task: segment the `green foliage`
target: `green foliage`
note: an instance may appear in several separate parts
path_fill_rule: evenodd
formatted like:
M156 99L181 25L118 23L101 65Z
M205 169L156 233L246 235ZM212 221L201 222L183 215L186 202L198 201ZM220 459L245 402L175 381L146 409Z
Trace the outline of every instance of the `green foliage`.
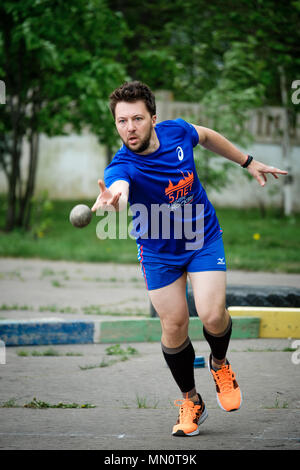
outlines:
M136 51L136 60L139 66L138 71L139 71L138 76L139 80L143 81L151 86L154 85L156 89L163 88L170 88L170 86L175 79L176 75L179 71L179 67L174 56L172 54L172 49L167 47L163 48L157 48L153 44L154 48L149 48ZM165 81L167 77L168 82Z
M224 63L220 72L218 84L207 92L202 101L204 123L209 127L218 131L238 146L246 148L254 140L247 128L248 111L260 105L264 94L264 87L259 81L260 70L258 66L251 66L255 63L253 53L247 44L236 42L231 47L224 55ZM205 187L221 191L231 180L237 167L225 159L216 158L214 154L199 146L196 151L196 165L199 176Z
M28 228L36 171L38 147L34 142L40 132L52 136L89 130L113 151L118 144L115 127L108 108L108 97L111 91L125 80L131 78L143 80L155 90L164 89L173 91L175 99L200 103L205 111L203 119L208 126L217 130L240 146L247 146L251 140L245 124L250 109L264 105L282 105L279 66L283 67L289 89L292 81L296 79L300 65L299 50L299 0L280 2L273 0L229 0L225 2L197 0L164 2L154 0L150 2L110 0L72 0L68 2L47 0L27 0L21 1L5 0L0 3L0 77L6 84L7 104L0 107L0 165L6 176L9 187L6 224L8 230L15 226ZM230 167L226 163L215 166L214 155L199 149L197 164L200 176L204 174L206 186L219 187L227 184ZM23 155L21 151L24 138L30 143L31 159L24 176L21 172ZM50 219L32 228L37 238L49 230L52 223ZM295 123L296 108L289 99L290 123Z
M95 408L95 405L94 405L87 403L83 404L73 403L66 403L60 402L56 404L50 404L50 403L39 400L35 397L34 397L32 401L22 405L26 408L40 409L55 408L67 409L72 408L80 409Z
M0 25L0 71L7 85L8 106L0 108L1 115L4 119L6 131L10 131L10 123L7 118L11 110L10 100L14 97L19 97L22 115L22 129L26 135L29 128L34 125L35 129L49 135L65 134L69 131L64 127L70 123L77 132L87 125L103 142L112 141L113 122L108 117L107 97L111 90L127 77L124 67L116 60L120 54L124 53L123 38L129 33L121 15L109 11L105 0L72 0L71 4L64 2L53 2L49 0L37 0L21 2L7 1L2 3L0 9L1 16ZM25 112L25 106L29 109L35 107L35 114Z
M37 357L43 357L48 356L52 357L63 356L82 356L82 354L81 353L69 352L64 353L64 354L58 351L53 348L49 348L49 349L43 351L35 350L32 351L22 350L17 351L17 355L20 357L26 357L30 356Z
M127 349L123 349L120 344L116 344L106 348L105 351L107 356L117 356L117 358L109 360L104 356L100 364L91 364L83 366L79 366L80 370L88 370L96 368L102 368L111 366L116 364L120 362L126 362L131 358L128 356L138 355L138 351L134 348L130 346L127 347Z
M71 408L80 409L85 409L94 408L97 406L87 403L82 404L74 403L66 403L60 402L56 404L51 404L42 400L38 400L35 396L31 401L23 405L24 408L37 409L45 409L54 408L67 409ZM1 404L0 408L18 408L22 405L18 405L15 398L12 398Z
M31 232L35 238L40 238L44 237L46 233L50 230L54 222L53 215L53 203L49 199L47 190L40 195L32 198L33 209L32 214L32 220L35 221L31 225Z
M197 0L176 0L162 4L157 0L150 2L139 2L135 0L124 3L117 0L110 0L109 4L114 11L121 11L130 29L132 34L124 39L131 54L127 57L128 69L133 77L146 81L154 90L165 89L173 91L175 100L196 102L202 105L201 123L218 131L241 147L247 148L253 139L246 127L249 111L264 105L282 105L278 65L283 65L287 79L287 87L297 76L300 63L298 47L299 41L299 1L277 2L273 0L256 1L242 0L238 2L231 0L224 2ZM221 188L230 182L230 175L234 175L233 166L224 161L216 164L214 155L206 150L197 148L197 170L206 187ZM291 121L295 123L296 108L290 101Z
M106 348L106 350L105 350L107 355L119 355L123 356L126 355L130 355L137 354L137 350L134 348L130 346L126 347L128 348L126 349L121 348L120 344L116 344Z
M113 121L107 103L109 93L126 78L126 69L118 60L119 55L125 54L123 39L128 33L127 27L120 14L112 12L107 6L106 0L73 0L69 2L54 2L50 0L28 0L23 2L5 1L0 4L0 75L6 85L6 104L0 107L0 166L4 172L8 183L8 202L6 222L6 229L10 230L16 226L28 229L32 197L34 192L38 155L39 134L43 133L49 136L64 135L73 132L79 133L88 130L97 136L101 142L112 148L117 142ZM24 158L22 145L25 138L29 145L29 159L28 170L23 172L21 163ZM48 226L42 226L37 232L44 232Z

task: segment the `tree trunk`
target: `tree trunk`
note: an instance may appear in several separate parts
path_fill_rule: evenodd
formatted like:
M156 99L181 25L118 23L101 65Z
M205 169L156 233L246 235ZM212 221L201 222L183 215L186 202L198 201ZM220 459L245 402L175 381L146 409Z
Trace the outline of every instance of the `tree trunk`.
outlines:
M6 217L6 221L5 230L10 232L15 226L16 221L17 201L17 188L20 175L21 146L19 140L23 140L20 136L15 136L11 160L11 168L8 174L8 205Z
M286 81L286 77L284 69L282 65L278 67L280 78L280 84L281 94L283 109L283 128L282 151L282 155L284 164L284 168L289 174L285 178L283 184L283 207L284 215L288 216L292 214L293 208L292 183L292 177L291 173L292 169L291 154L290 133L290 129L287 86Z
M39 144L39 136L36 132L32 131L30 138L30 157L28 169L28 173L25 192L20 201L20 208L18 218L17 225L26 229L28 231L30 223L30 218L32 206L32 198L34 193L37 167Z
M106 165L108 166L111 162L113 157L113 153L111 148L112 147L108 146L106 148Z

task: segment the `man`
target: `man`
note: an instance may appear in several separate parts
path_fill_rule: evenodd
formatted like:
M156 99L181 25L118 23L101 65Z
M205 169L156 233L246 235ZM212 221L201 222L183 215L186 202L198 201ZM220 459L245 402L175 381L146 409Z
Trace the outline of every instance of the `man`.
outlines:
M123 145L104 172L104 181L99 180L100 193L92 210L124 210L129 202L132 208L138 207L141 213L141 203L146 210L142 219L135 214L135 231L140 263L150 299L160 318L162 329L161 345L164 357L184 398L175 402L180 408L178 419L171 434L178 436L191 436L199 434L199 427L208 415L202 396L195 389L194 368L195 351L188 335L189 314L186 298L186 283L188 275L192 286L197 312L203 324L204 336L210 345L209 369L215 382L218 402L221 408L227 411L239 410L242 400L241 391L226 356L232 329L231 319L225 306L226 288L226 264L221 231L216 214L197 176L192 149L198 144L244 167L263 187L267 179L266 174L271 173L275 178L287 172L264 164L243 153L225 138L213 130L178 119L156 124L155 97L147 85L136 81L123 84L110 95L110 107ZM153 208L162 205L170 209L164 213L173 225L169 236L164 236L161 226L151 238L152 231L157 228L151 217ZM188 223L197 228L178 235L178 228L186 227ZM191 239L190 233L195 235L196 241L189 243Z

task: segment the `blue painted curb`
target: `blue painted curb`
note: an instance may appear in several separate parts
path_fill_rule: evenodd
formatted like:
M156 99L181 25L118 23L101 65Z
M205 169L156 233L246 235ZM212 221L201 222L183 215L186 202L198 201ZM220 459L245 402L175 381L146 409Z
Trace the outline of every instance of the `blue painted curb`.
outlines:
M0 339L4 342L6 346L33 345L76 344L94 343L94 338L95 326L93 322L58 320L56 319L52 321L50 320L41 321L31 320L8 321L4 320L0 321Z
M0 320L0 339L8 346L75 344L102 343L108 343L161 341L161 326L159 318L153 318L134 320L116 320L112 321L100 320L95 321L75 320L69 320L54 317L48 318L25 320ZM233 317L234 331L233 338L247 338L258 337L260 319L253 317ZM190 320L190 334L191 339L203 339L201 322L196 318ZM203 363L199 361L195 363L195 367L206 367Z
M196 356L194 362L194 368L204 368L205 366L205 358L202 356Z

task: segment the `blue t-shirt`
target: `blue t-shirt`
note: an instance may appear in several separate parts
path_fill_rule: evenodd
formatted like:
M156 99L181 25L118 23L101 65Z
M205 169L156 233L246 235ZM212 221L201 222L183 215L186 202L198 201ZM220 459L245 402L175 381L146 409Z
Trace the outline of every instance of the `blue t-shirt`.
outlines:
M118 180L126 180L129 184L129 202L133 215L133 233L138 245L143 245L143 250L155 253L182 253L190 249L198 249L219 236L221 231L214 208L208 199L205 191L199 180L195 167L193 149L199 142L199 136L194 126L181 119L163 121L156 125L155 129L160 145L155 152L145 155L136 154L123 145L106 168L104 174L104 180L107 187ZM195 248L190 247L195 241Z

